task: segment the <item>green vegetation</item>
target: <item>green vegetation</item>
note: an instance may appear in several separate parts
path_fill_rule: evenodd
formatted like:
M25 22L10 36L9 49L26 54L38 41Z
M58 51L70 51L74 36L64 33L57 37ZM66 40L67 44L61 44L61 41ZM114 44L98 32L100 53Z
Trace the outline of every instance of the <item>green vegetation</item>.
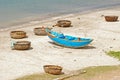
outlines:
M90 78L103 73L110 71L116 70L120 70L120 66L100 66L96 67L89 67L84 69L85 72L86 70L86 73L76 75L69 78L67 79L70 80L68 79L73 80L74 80L75 77L75 79L78 78L80 80L80 79L84 79L88 80ZM52 80L56 78L59 78L64 76L64 77L69 75L61 74L63 75L58 75L44 74L34 74L32 75L25 76L17 79L15 80ZM82 71L80 70L76 71L78 72ZM66 78L65 80L67 80Z
M109 51L107 54L120 60L120 51Z

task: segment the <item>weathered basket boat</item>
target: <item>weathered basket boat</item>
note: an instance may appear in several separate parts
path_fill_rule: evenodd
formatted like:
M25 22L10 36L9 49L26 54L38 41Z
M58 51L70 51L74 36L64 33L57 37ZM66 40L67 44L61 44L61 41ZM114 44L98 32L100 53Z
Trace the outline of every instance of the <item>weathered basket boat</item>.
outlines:
M44 30L48 27L44 28L46 27L36 27L38 28L34 28L34 31L35 35L43 36L47 35L46 31ZM50 27L49 29L51 29Z
M11 31L10 35L11 37L12 38L17 39L21 39L26 37L26 32L22 31Z
M106 21L109 22L114 22L118 20L118 16L104 16Z
M34 31L35 35L43 35L41 36L47 35L44 27L36 27L38 28L34 28Z
M63 46L73 48L78 48L83 47L89 44L94 40L90 38L81 38L68 35L65 35L51 30L47 29L46 30L47 34L49 38L57 44Z
M30 49L31 45L31 42L29 41L18 41L16 42L15 42L13 46L15 50L26 50Z
M61 74L62 68L61 66L53 65L44 65L43 67L45 72L51 74L57 75Z
M71 21L67 20L61 20L57 21L57 22L56 26L63 27L70 27L71 25Z

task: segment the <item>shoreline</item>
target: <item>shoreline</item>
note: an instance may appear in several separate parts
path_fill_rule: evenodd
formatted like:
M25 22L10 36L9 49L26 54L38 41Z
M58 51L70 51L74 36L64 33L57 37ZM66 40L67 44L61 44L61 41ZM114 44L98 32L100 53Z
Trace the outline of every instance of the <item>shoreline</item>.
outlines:
M29 20L25 19L19 20L16 21L18 22L13 21L12 23L5 25L10 27L2 27L1 26L0 31L6 31L7 30L20 28L31 25L35 26L33 25L37 25L41 23L45 23L49 21L53 21L61 19L64 17L65 18L69 17L73 17L79 15L87 14L98 11L106 10L118 8L120 7L119 5L115 6L116 5L107 7L103 8L105 7L97 8L94 9L93 7L91 10L83 11L78 12L77 10L77 13L73 12L69 13L67 11L67 15L66 13L62 13L52 14L54 13L50 14L44 15L42 19L36 18L34 16L32 20L32 18ZM45 16L45 20L44 18ZM51 15L53 16L50 16ZM51 19L53 20L50 20Z
M120 46L118 45L120 40L119 37L120 37L120 33L115 33L111 31L120 31L119 27L120 25L120 21L113 23L107 23L101 15L106 14L114 14L120 16L120 7L117 8L119 9L114 8L110 9L92 11L88 13L81 13L65 15L56 17L50 18L46 20L38 22L32 22L25 24L18 26L20 27L11 28L7 30L0 31L0 40L1 38L0 45L0 52L1 50L0 57L0 67L1 65L0 69L0 76L2 80L9 80L14 79L18 77L35 73L43 73L43 65L48 64L54 64L62 66L64 69L62 70L66 73L76 70L84 68L90 66L112 65L116 65L120 64L120 61L111 57L106 55L106 51L115 50L119 50ZM77 49L65 48L60 46L54 45L49 43L50 39L46 36L38 36L34 35L33 30L33 28L38 27L43 25L48 27L56 23L57 19L58 21L60 19L67 19L72 21L72 23L73 27L66 28L54 27L55 30L62 31L63 33L77 36L86 37L90 37L94 39L94 41L88 46L84 48ZM10 38L9 32L14 29L15 30L23 30L27 32L28 38L22 39L20 40L26 40L31 41L33 49L24 51L11 50L10 45L11 41L17 41L17 40Z

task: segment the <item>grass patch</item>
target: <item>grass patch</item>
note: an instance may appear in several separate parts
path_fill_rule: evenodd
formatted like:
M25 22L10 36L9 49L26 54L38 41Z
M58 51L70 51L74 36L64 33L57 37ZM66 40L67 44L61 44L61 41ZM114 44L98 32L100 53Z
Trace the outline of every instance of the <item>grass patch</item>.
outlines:
M70 80L68 79L73 80L80 80L84 79L89 80L89 78L93 77L100 74L107 72L107 71L120 70L120 66L100 66L96 67L89 67L84 69L82 69L86 71L86 73L77 75L78 76L73 76L67 79L64 80ZM59 75L43 74L35 74L31 75L25 76L14 80L52 80L56 78L61 78L59 77L67 76L65 74ZM78 70L77 72L81 71L82 70Z
M45 73L46 74L36 74L28 75L15 79L16 80L52 80L59 77L64 76L62 75L53 75Z
M97 67L90 67L83 69L88 72L85 72L87 73L77 75L77 76L70 77L70 78L64 80L89 80L94 77L107 72L116 70L120 70L120 66L99 66Z
M91 67L84 69L88 72L85 74L80 75L85 78L94 77L92 76L98 75L105 72L114 70L119 69L120 69L120 67L116 66L100 66L96 67Z
M110 51L107 53L110 57L111 56L120 60L120 51Z

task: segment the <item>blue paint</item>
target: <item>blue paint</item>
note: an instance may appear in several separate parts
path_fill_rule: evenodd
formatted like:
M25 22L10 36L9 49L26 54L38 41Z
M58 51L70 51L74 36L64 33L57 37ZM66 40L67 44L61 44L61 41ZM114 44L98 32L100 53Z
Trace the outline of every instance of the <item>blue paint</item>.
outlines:
M60 38L53 34L54 33L58 34L57 35L61 34L53 31L47 30L46 31L54 36L55 37L52 37L48 35L51 40L60 45L67 47L76 48L83 47L89 44L94 40L90 38L80 38L68 35L63 36L66 38ZM68 37L69 37L69 38L68 39ZM69 39L70 38L72 39Z

